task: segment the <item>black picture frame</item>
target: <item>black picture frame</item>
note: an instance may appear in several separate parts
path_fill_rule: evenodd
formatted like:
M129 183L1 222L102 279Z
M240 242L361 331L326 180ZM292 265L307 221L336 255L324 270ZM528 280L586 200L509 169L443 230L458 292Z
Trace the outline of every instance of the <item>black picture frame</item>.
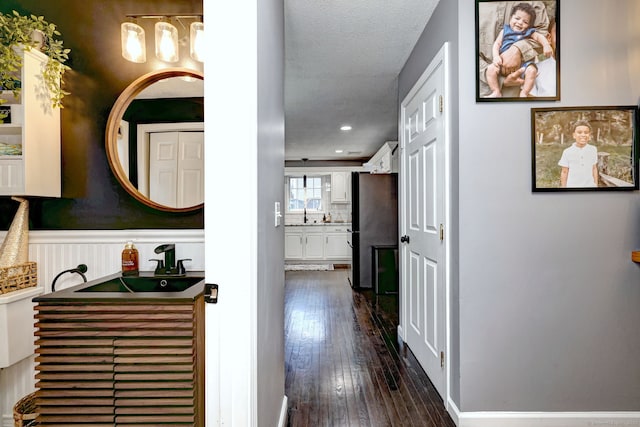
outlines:
M539 108L531 108L532 174L532 192L567 191L603 191L638 190L638 106L587 106L585 107ZM593 155L594 147L597 161L593 170ZM584 136L587 131L590 135L586 143L580 133ZM575 172L571 173L572 165L576 165ZM596 187L590 184L597 179ZM589 179L590 173L595 179Z
M560 0L517 1L476 0L475 17L476 52L476 102L509 102L554 101L560 100ZM514 81L504 86L505 77L498 74L513 69L515 62L509 61L505 55L505 65L493 65L493 46L498 36L508 23L515 5L522 3L532 5L537 16L534 22L536 28L535 35L524 37L520 36L520 40L516 41L512 51L517 53L520 61L525 60L526 67L512 73L510 79L517 77L523 78L524 84ZM546 40L553 53L551 57L546 56L541 45L533 39L541 36ZM488 83L487 79L496 81L492 85L501 90L501 96L497 96ZM522 9L518 14L527 13ZM528 91L530 84L533 88Z
M0 106L0 124L10 124L12 123L11 114L11 106Z

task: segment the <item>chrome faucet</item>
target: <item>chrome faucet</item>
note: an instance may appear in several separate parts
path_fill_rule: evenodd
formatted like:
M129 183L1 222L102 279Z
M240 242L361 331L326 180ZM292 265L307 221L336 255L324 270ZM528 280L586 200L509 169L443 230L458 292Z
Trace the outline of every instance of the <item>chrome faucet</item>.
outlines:
M187 273L183 263L185 261L191 261L191 259L179 259L176 266L175 248L175 244L164 244L155 248L154 251L156 254L160 254L164 252L164 261L161 259L150 259L150 261L157 261L157 266L154 272L155 275L183 275Z

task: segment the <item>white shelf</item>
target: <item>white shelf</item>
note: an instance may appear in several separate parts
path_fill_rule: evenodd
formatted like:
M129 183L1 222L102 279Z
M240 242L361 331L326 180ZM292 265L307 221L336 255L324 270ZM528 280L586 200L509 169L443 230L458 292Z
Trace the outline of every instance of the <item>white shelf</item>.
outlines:
M22 124L17 124L11 123L9 124L0 124L0 134L20 134L22 129Z

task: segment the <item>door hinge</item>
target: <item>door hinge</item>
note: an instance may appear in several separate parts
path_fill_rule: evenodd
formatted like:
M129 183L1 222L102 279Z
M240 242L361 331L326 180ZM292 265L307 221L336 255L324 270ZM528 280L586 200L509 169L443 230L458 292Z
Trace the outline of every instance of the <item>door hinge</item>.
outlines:
M440 358L441 368L443 368L445 363L445 355L443 351L441 351L440 354Z
M439 97L439 110L442 114L443 110L443 97L441 94Z
M440 225L439 231L440 241L443 241L444 239L444 226L445 225L441 224Z

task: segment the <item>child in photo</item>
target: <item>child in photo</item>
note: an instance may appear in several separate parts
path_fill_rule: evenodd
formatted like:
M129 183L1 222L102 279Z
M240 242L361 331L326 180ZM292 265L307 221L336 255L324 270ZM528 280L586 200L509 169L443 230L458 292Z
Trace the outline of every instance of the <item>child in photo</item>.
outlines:
M509 21L499 33L493 45L492 64L489 65L486 71L486 76L487 82L492 92L486 97L501 97L502 95L500 79L502 62L500 54L507 50L512 44L525 38L530 38L539 43L543 48L543 54L547 57L553 56L553 50L548 40L533 27L536 17L535 9L530 4L524 3L519 3L513 7ZM537 66L532 62L528 62L522 65L524 69L523 76L524 82L520 91L520 97L528 97L534 85L537 73Z

